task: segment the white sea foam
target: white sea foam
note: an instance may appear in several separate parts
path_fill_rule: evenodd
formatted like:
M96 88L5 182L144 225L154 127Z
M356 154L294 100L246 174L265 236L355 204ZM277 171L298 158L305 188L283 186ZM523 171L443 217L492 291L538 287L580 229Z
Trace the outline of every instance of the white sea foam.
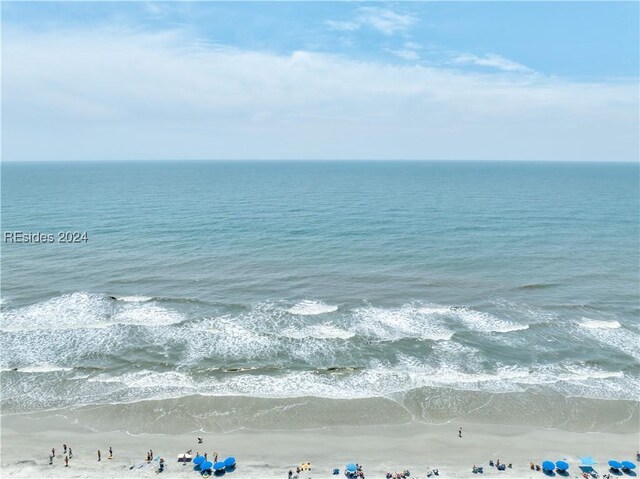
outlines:
M39 364L41 365L36 365L18 368L18 372L29 373L42 373L59 372L70 371L74 368L66 367L62 367L46 364Z
M424 306L417 309L422 313L429 315L445 316L457 319L461 322L468 328L475 331L484 332L508 332L529 329L529 324L520 324L498 318L491 314L462 307L428 306Z
M182 322L185 318L180 314L174 311L160 307L154 304L147 304L133 303L116 312L112 318L111 323L147 326L162 326Z
M153 298L152 297L142 296L137 296L133 295L135 296L128 296L116 297L117 300L127 302L147 302L153 300Z
M631 356L637 360L640 360L640 335L623 327L618 321L613 321L595 320L587 318L583 318L579 325L581 330L590 338L609 348L615 349Z
M338 327L331 322L312 325L298 329L299 328L290 327L281 331L281 336L297 339L305 339L309 338L322 339L348 339L354 337L356 333Z
M299 302L292 307L288 309L288 312L292 314L307 316L308 315L315 315L329 313L337 311L338 306L333 305L329 305L319 301L308 300L304 300Z
M405 338L414 338L436 340L450 340L455 332L448 328L442 318L435 317L410 305L398 308L385 308L369 307L356 309L353 314L354 326L355 331L364 336L370 336L382 340L397 340Z
M580 327L591 329L617 329L621 327L621 325L618 321L612 320L614 321L597 320L584 317L579 324Z
M195 389L196 385L192 379L186 375L181 373L172 371L164 372L157 372L146 370L133 373L127 373L122 375L116 376L105 374L101 374L87 380L89 382L116 383L120 383L127 387L132 389L143 388L164 388L168 387L177 388Z
M34 331L107 328L114 325L124 324L129 325L154 326L178 323L185 319L182 315L174 311L158 306L151 302L134 302L117 305L105 296L82 292L78 292L60 296L29 306L3 312L2 331Z

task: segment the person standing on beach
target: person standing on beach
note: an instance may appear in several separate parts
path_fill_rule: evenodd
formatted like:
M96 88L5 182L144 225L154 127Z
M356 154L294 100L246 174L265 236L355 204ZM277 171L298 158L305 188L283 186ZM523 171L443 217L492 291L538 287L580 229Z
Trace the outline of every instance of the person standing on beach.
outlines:
M65 467L68 467L69 462L69 458L66 454L65 456Z
M101 452L99 449L97 452L98 458L99 463L101 460Z
M53 457L50 453L49 458L49 465L52 465L53 463Z
M55 448L52 448L51 453L52 457L55 457Z
M458 434L460 439L461 437L462 439L462 427L460 427L459 430Z
M109 448L109 459L113 459L113 451L111 445Z
M67 452L67 445L65 444L63 444L63 453L66 454Z
M69 448L69 458L72 458L73 456L72 450L70 446Z

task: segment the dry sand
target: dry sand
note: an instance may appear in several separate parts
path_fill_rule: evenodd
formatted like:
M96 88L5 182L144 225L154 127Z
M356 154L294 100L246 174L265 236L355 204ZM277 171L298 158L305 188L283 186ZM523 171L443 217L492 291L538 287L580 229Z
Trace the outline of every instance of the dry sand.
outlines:
M411 477L424 478L427 467L439 468L441 477L465 478L491 476L543 479L544 474L529 470L529 462L566 459L571 465L570 477L578 477L577 456L591 455L599 461L599 473L605 472L607 459L634 460L639 440L638 433L578 433L559 430L514 426L500 426L452 423L444 425L434 425L415 423L405 425L348 427L301 431L253 431L244 429L221 434L199 433L172 435L131 435L125 432L96 432L60 416L31 419L21 415L2 417L1 469L3 477L98 478L157 477L157 461L148 466L144 461L149 448L166 461L166 471L159 477L194 478L201 477L188 465L184 466L176 461L177 455L189 449L211 455L217 450L221 459L231 454L237 458L238 467L230 478L251 479L286 478L288 470L305 461L312 462L312 472L299 474L301 479L342 477L345 464L352 462L363 464L367 478L384 478L387 471L411 470ZM490 458L513 464L513 468L501 473L488 465ZM61 454L63 442L72 447L74 455L67 469ZM472 474L471 469L473 464L484 467L484 476ZM48 464L48 456L52 447L57 449L53 466ZM114 460L107 460L109 445L114 448ZM331 475L333 468L341 468L340 476ZM97 449L102 451L102 462L97 462ZM204 444L197 444L197 435L203 436ZM458 429L463 426L463 438L458 438Z

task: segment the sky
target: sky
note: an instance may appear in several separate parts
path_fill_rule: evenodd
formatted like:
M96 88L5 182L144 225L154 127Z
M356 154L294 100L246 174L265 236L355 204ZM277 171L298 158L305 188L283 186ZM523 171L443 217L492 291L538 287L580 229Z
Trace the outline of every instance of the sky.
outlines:
M639 97L640 2L155 2L2 2L2 156L5 161L200 159L406 159L638 161L640 144Z

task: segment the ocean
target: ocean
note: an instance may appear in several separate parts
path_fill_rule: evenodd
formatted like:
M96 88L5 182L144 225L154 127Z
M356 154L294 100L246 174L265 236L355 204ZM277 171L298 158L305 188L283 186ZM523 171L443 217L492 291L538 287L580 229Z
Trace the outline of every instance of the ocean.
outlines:
M136 432L158 432L180 424L187 430L229 430L237 428L310 428L338 424L469 421L540 425L578 430L636 429L640 395L640 294L639 165L618 163L409 161L215 161L2 163L2 295L1 352L3 414L73 411L109 428L116 424ZM11 243L16 232L52 235L52 242ZM61 243L58 236L74 238L78 243Z

